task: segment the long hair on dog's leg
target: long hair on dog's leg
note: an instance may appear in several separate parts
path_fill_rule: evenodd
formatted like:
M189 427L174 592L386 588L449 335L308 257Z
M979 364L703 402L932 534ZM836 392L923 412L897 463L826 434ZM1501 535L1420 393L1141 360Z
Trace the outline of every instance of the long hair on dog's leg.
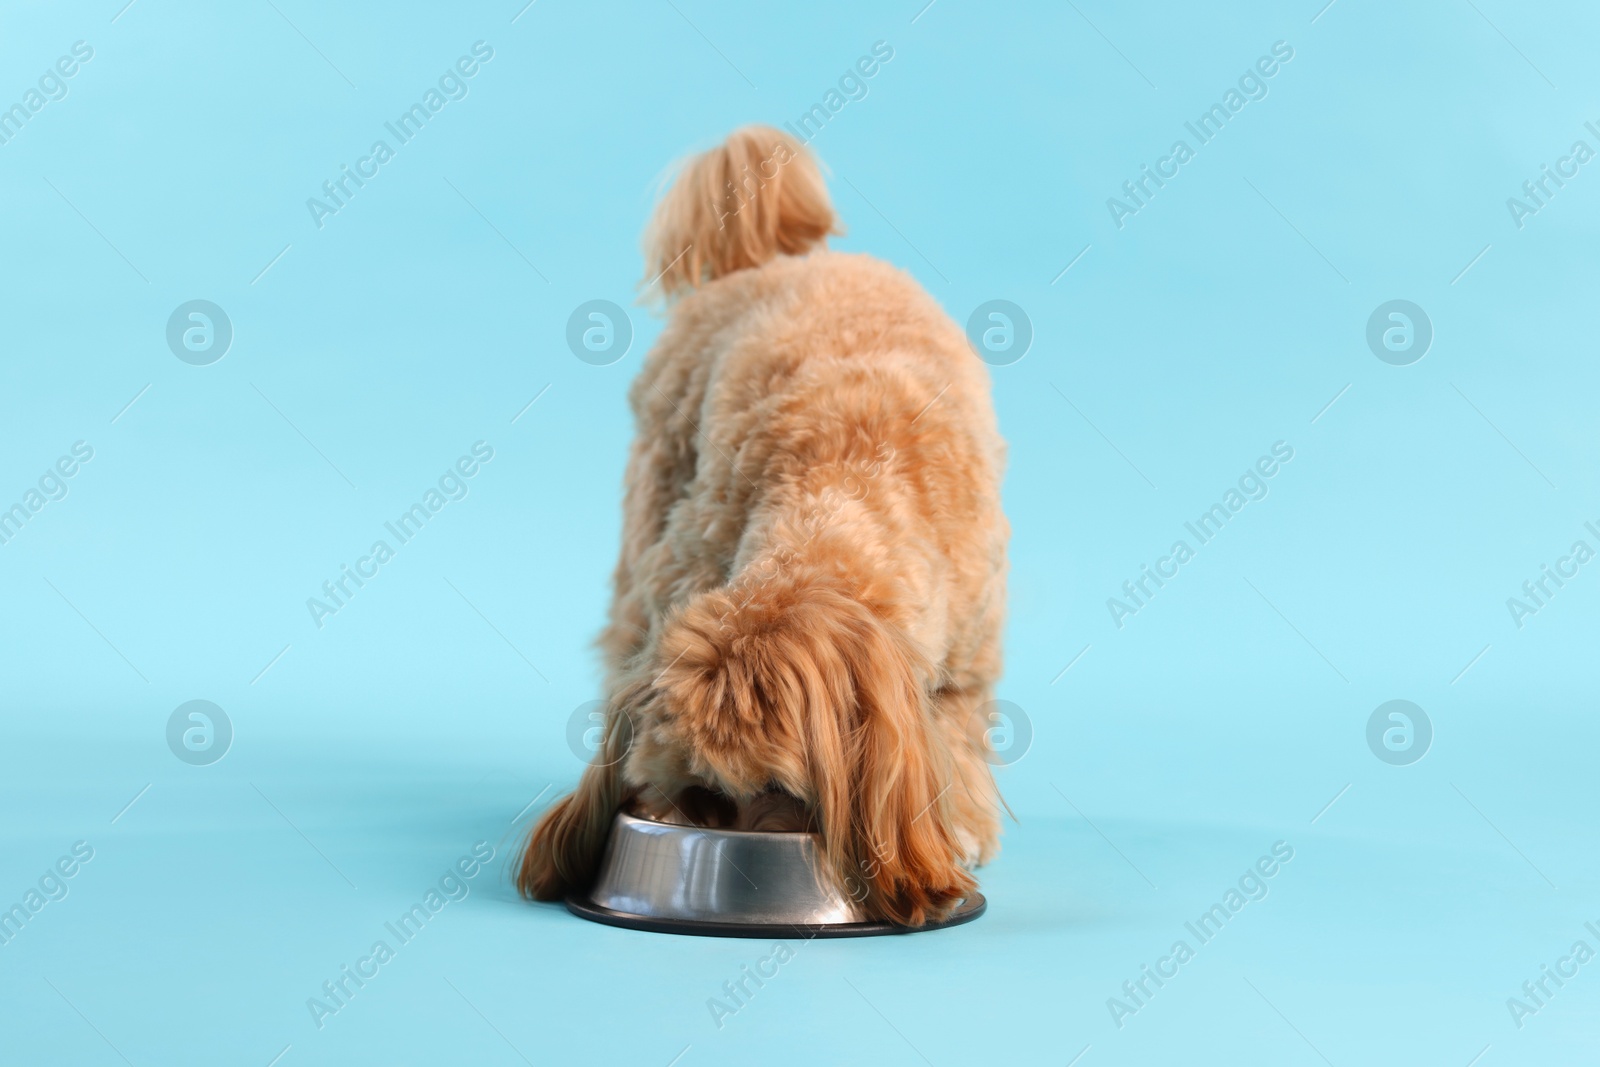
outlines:
M659 655L671 664L655 683L664 697L634 756L648 760L662 743L680 752L691 769L743 801L774 785L814 805L830 865L847 889L859 886L864 904L876 916L912 926L945 917L975 886L962 865L945 793L953 779L942 739L932 727L927 692L932 668L901 627L889 620L867 590L848 585L820 570L764 581L754 598L720 589L694 598L664 629Z
M631 742L631 720L626 714L612 710L608 715L601 746L584 772L575 790L552 805L539 819L528 836L516 877L517 888L523 896L539 900L559 900L572 891L586 888L592 883L615 815L631 793L621 779L621 764Z

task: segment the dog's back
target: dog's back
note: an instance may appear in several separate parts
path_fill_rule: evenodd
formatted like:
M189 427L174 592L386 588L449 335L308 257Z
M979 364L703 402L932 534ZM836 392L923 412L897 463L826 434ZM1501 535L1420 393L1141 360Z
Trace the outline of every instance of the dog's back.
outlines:
M986 373L959 329L907 273L868 256L820 251L801 257L785 257L706 282L681 300L630 392L644 456L653 457L656 493L641 494L640 509L626 509L628 540L650 545L647 563L634 577L643 602L619 623L648 627L688 595L714 588L743 573L750 589L780 574L766 526L780 517L804 525L814 546L829 526L860 534L869 511L895 558L890 569L899 580L939 584L945 611L930 615L925 605L903 623L929 649L955 643L938 665L961 681L993 681L999 672L997 633L1003 611L1007 527L998 503L1004 448L995 425ZM627 657L637 645L637 634L614 633L606 639ZM629 470L630 496L635 492L641 470Z

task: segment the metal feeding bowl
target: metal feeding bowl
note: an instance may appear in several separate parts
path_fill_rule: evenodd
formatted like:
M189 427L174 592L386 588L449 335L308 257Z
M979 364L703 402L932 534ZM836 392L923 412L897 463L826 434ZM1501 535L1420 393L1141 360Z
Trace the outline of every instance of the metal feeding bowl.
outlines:
M987 906L984 897L975 891L944 921L913 928L870 919L821 863L821 841L812 833L715 829L663 823L618 813L594 886L588 892L567 897L566 907L580 917L605 924L648 931L731 937L852 937L934 930L962 924L981 916Z

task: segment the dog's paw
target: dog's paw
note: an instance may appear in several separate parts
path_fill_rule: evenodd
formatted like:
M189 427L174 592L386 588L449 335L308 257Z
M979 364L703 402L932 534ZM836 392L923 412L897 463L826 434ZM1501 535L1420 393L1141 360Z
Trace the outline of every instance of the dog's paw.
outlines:
M935 884L906 884L899 887L890 895L882 895L879 899L879 908L884 918L905 926L919 927L928 923L944 921L976 888L976 882L962 868L955 868L950 878Z
M847 888L859 888L852 895L863 901L866 909L874 918L912 927L943 921L976 889L976 881L965 867L953 862L938 869L926 868L915 874L893 864L877 864L870 862L866 865L864 879L846 879Z

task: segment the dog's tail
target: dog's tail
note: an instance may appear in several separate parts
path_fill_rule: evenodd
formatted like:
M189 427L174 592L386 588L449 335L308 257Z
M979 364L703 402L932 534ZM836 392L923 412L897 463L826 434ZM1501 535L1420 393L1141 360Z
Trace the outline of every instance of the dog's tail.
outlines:
M745 587L738 583L693 598L664 631L659 656L669 665L655 684L678 719L671 726L697 767L742 795L775 785L812 802L831 866L847 888L877 916L912 926L945 916L975 885L961 862L941 784L954 780L929 718L927 687L933 668L902 627L889 620L869 589L846 585L833 574L803 564Z
M780 254L801 255L839 231L823 178L808 150L790 135L767 126L751 125L735 131L724 144L698 155L686 163L657 207L643 242L647 277L667 296L741 269L759 266Z

